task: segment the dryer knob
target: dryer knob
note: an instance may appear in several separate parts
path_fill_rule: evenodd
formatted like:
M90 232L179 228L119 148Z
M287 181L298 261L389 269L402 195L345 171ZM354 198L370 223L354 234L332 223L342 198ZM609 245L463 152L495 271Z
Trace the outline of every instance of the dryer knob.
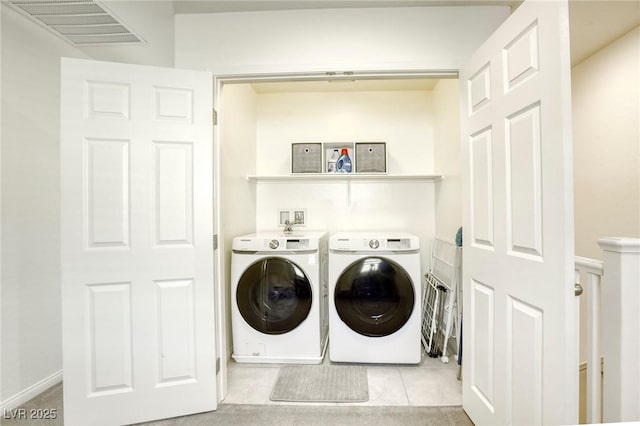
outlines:
M269 246L271 249L275 249L278 248L279 244L279 241L274 239L269 242Z
M370 248L375 249L379 248L379 241L374 239L375 240L370 240L369 243Z

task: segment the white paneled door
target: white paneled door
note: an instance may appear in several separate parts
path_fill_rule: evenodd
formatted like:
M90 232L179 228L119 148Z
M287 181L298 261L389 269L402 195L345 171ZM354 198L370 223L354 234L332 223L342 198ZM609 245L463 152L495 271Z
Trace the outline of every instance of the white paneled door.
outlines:
M206 73L63 58L61 90L61 213L64 406L66 425L126 424L213 410L217 407L216 388L213 258L212 137L212 74Z
M574 262L571 123L568 6L566 0L548 1L526 0L472 57L460 74L464 175L464 319L463 406L475 424L577 424L577 384L578 364L574 308L573 267Z

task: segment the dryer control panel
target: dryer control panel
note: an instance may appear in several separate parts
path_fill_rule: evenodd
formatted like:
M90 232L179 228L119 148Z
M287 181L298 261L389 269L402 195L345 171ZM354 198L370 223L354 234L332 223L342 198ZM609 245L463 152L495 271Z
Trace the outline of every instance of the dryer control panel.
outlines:
M418 237L410 234L400 232L396 233L383 233L339 232L331 236L329 246L330 250L339 251L365 251L369 252L384 251L412 251L419 250L420 246Z

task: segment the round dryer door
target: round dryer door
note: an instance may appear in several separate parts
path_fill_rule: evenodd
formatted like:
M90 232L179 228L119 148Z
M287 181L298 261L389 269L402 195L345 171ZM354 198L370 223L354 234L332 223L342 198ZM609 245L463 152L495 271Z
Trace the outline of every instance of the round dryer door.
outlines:
M310 312L312 301L312 294L311 283L300 267L287 259L272 257L261 260L249 266L240 278L237 288L236 298L239 311L246 322L257 331L267 334L281 334L291 331L304 321Z
M334 301L337 312L342 321L355 332L370 337L380 337L390 335L401 329L408 320L413 310L415 296L411 278L403 268L394 261L379 257L368 257L359 260L346 268L337 280L334 296Z

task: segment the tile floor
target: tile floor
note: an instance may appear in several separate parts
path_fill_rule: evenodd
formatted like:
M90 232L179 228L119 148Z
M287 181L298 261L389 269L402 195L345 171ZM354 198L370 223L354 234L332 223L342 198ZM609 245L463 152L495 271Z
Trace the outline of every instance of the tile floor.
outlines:
M462 404L462 390L461 381L457 380L458 366L453 359L447 364L442 363L439 358L424 357L419 365L386 365L366 364L369 389L369 401L362 403L327 403L323 405L390 406L453 406ZM228 393L223 403L228 404L255 404L266 405L287 404L304 405L301 403L270 401L269 396L276 381L281 364L252 364L240 363L230 360L228 364ZM331 364L326 355L324 364Z
M454 361L444 365L439 359L424 357L419 365L411 366L366 364L369 389L369 401L362 403L313 403L271 402L269 397L278 375L281 365L265 364L238 364L231 360L228 364L228 395L216 411L148 423L153 426L194 425L275 425L279 426L340 424L361 425L382 424L392 426L421 426L427 424L450 425L474 425L460 407L450 407L462 405L461 382L457 380L458 367ZM57 384L20 407L27 410L40 408L55 409L58 416L55 420L29 421L18 419L0 419L2 426L61 426L63 422L62 384ZM326 355L324 363L330 364Z

